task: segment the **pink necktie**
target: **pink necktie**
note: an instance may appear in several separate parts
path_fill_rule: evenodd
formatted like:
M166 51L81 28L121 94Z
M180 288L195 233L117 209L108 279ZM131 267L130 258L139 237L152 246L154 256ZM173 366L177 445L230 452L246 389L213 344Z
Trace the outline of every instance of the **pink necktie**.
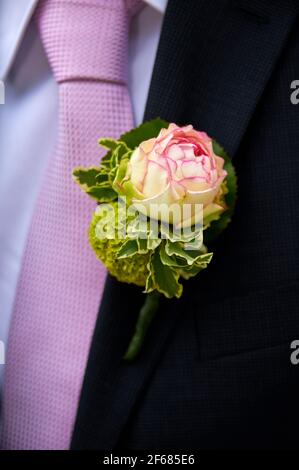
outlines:
M99 307L106 275L105 270L96 259L88 243L87 232L95 203L88 199L72 181L72 169L77 166L90 166L99 161L100 153L96 140L102 136L118 137L122 132L132 127L132 112L127 87L127 54L129 9L135 7L136 1L112 0L43 0L37 13L37 20L45 50L59 86L60 113L59 120L59 135L57 149L47 168L35 210L23 262L8 344L4 397L4 423L2 446L8 449L66 449L69 445L92 333Z

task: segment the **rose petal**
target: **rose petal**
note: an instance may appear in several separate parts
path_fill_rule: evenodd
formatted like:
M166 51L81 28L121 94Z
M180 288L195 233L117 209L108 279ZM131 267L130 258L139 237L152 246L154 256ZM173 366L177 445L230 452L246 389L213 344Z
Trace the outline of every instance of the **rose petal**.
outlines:
M220 180L214 187L201 191L192 191L188 190L186 194L185 201L186 203L195 204L202 204L205 206L213 202L218 193L219 192L222 180Z
M226 209L218 204L212 203L206 206L203 211L203 215L204 223L206 223L216 219L217 217Z
M156 162L152 161L148 161L148 165L146 174L144 179L142 191L146 198L152 197L156 195L161 193L167 186L169 179L169 174L167 170L161 165Z
M178 182L182 185L188 190L193 191L204 191L211 188L209 187L212 186L208 183L205 177L196 176L180 179Z
M184 158L185 156L183 149L178 145L172 145L167 147L167 156L172 159L175 160L179 160Z
M128 167L131 181L134 186L140 191L142 191L143 183L144 179L147 169L148 161L145 154L141 150L137 148L133 153L130 160Z
M141 142L140 147L146 154L152 152L153 149L156 143L156 139L154 138Z
M196 177L200 177L206 180L208 180L208 178L209 174L205 170L204 166L201 161L194 161L186 160L182 162L181 166L181 170L184 178Z
M135 208L142 213L152 218L161 220L166 223L180 223L182 216L182 211L181 209L185 194L185 189L175 182L169 183L165 190L155 196L145 199L141 201L135 200L132 201Z

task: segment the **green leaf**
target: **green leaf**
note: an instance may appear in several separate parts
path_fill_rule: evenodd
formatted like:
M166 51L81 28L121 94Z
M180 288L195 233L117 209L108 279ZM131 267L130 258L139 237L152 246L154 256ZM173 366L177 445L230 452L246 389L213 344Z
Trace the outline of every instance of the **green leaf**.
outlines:
M128 221L127 228L127 232L129 237L134 239L143 238L147 238L148 225L147 218L143 214L139 214L138 211L134 210L134 209L133 205L128 208L127 215Z
M116 171L115 177L112 184L115 191L122 195L124 192L122 184L127 172L128 160L129 162L129 160L125 158L123 159L122 159Z
M159 133L162 128L168 128L169 124L165 121L159 118L146 122L142 124L138 127L129 131L121 136L119 140L125 142L130 149L134 150L140 143L153 137L157 137Z
M145 291L143 292L149 293L153 292L155 289L154 280L151 273L150 271L146 281ZM150 264L149 262L148 267L150 270Z
M109 170L115 168L120 162L124 155L131 152L127 146L125 142L120 142L122 141L106 138L99 140L99 144L105 148L109 148L109 152L102 158L101 163L101 167Z
M204 267L205 269L211 261L213 257L213 253L211 252L203 254L196 260L196 264Z
M204 211L203 215L204 225L205 227L209 227L212 222L220 219L220 218L224 212L223 207L221 206L216 207L218 208L213 207L213 210L208 214L207 215ZM211 206L213 206L213 204L210 204L210 207L208 207L209 210Z
M174 256L170 256L166 253L165 248L165 243L162 243L160 249L160 257L163 264L170 267L175 268L179 268L179 269L183 268L188 267L188 263L184 260L181 258Z
M117 148L119 158L120 162L123 158L130 158L132 151L124 142L120 141L119 140L119 145Z
M176 297L178 298L182 295L183 287L178 281L179 277L179 273L175 271L169 267L163 264L160 257L159 249L154 251L151 257L150 264L150 274L153 279L149 281L149 285L154 285L155 289L166 296L168 298Z
M109 150L109 152L102 158L101 162L101 166L103 167L110 168L111 163L111 159L113 152L117 147L120 143L116 140L111 138L100 138L98 142L100 146L104 148Z
M165 246L165 250L167 254L171 257L173 255L175 255L185 260L189 266L194 264L198 258L200 258L202 254L199 250L184 250L182 244L178 242L172 243L168 241L167 241Z
M122 259L130 257L138 253L138 244L136 240L130 240L131 239L128 240L122 244L122 246L119 251L118 250L117 257L118 259Z
M197 243L201 243L203 236L203 229L201 226L197 227L193 226L188 229L190 230L178 229L171 225L161 222L160 226L161 238L170 240L172 242L181 242L188 243L197 240Z
M132 199L140 200L144 199L144 197L134 186L131 181L124 181L122 185L123 190L122 190L121 194L124 194L127 198L128 204L131 204Z
M101 184L109 181L109 174L105 171L101 170L99 174L96 177L96 184Z
M184 241L183 244L184 249L188 251L191 250L197 250L201 252L202 253L204 253L205 248L203 244L203 237L201 232L200 235L195 238L187 242Z
M117 140L110 138L100 138L98 142L100 146L101 146L107 149L114 151L119 144L118 140Z
M76 183L86 192L90 188L96 185L97 183L97 178L100 172L100 168L93 167L88 169L83 169L85 168L78 167L73 170L73 177Z
M101 163L101 168L107 170L105 171L109 171L111 167L111 165L112 151L110 151L102 158Z
M204 240L206 244L212 243L220 234L227 226L230 222L233 214L236 202L237 194L237 179L235 170L230 157L225 151L218 143L217 141L213 140L213 147L215 154L222 157L225 161L224 168L227 172L227 176L225 181L227 186L227 194L224 195L225 202L228 208L225 212L223 212L218 220L214 220L209 227L205 230L204 235Z
M125 143L121 142L119 142L119 144L116 148L112 153L110 161L110 165L111 169L117 167L122 160L123 159L129 159L130 156L132 152L132 150L128 149L128 148Z
M104 187L98 186L94 186L86 191L88 195L95 199L96 201L101 202L110 202L117 198L118 196L116 192L110 187L112 186Z
M113 188L113 183L116 177L119 166L118 166L116 167L115 167L109 171L109 175L108 175L110 186L114 189L116 188Z
M162 240L160 238L156 238L152 237L149 233L148 241L147 239L147 245L149 250L154 250L161 244Z
M180 271L180 275L181 275L183 279L187 280L193 277L194 277L201 272L204 268L203 266L197 266L195 265L188 268L185 268Z
M188 270L194 267L201 267L202 270L207 267L212 258L212 253L203 253L200 251L188 251L187 253L175 244L172 244L167 241L162 243L160 250L160 255L162 263L174 269L176 268L180 270Z
M120 147L117 147L112 153L110 161L110 167L112 170L116 167L118 167L119 163L119 151Z
M201 256L201 257L197 259L195 263L191 266L185 267L180 271L181 276L186 280L197 275L202 270L207 268L207 267L211 261L213 256L213 253L207 253L202 255Z
M142 254L144 254L148 252L148 246L147 239L145 238L137 238L138 248L138 252Z
M97 168L83 169L85 168L76 168L73 172L73 176L75 181L88 195L94 199L99 202L109 202L117 198L117 193L113 189L109 180L109 176L106 172L101 169Z

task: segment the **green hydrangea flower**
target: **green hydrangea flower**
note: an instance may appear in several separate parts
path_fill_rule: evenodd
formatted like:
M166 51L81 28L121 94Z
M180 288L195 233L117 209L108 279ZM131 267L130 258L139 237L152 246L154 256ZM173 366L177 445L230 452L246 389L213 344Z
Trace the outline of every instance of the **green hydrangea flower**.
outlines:
M145 287L149 272L147 267L150 259L150 253L143 254L137 253L127 258L118 259L118 253L127 240L128 239L120 239L116 237L112 239L108 238L98 238L96 228L98 223L103 221L104 217L107 217L107 213L103 211L96 211L93 216L89 231L89 241L98 259L102 261L107 268L111 275L115 276L120 282L132 283L142 287ZM116 202L112 202L111 205L116 211L118 207Z

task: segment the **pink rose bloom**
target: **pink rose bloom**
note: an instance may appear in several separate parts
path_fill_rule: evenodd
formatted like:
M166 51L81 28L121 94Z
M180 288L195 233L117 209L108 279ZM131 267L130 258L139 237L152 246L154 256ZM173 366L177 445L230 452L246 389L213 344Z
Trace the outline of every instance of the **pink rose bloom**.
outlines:
M188 204L192 206L202 205L203 214L204 218L215 213L220 214L225 208L216 204L215 200L221 191L221 185L227 174L223 168L224 160L213 152L212 140L206 133L195 130L191 125L180 127L171 123L167 129L162 129L157 137L142 142L132 155L129 162L125 179L130 182L135 195L134 203L141 203L148 213L151 206L163 204L171 205L175 203L181 206ZM188 217L184 220L179 219L171 221L178 226L187 226L195 223L197 210L192 212L192 217Z

